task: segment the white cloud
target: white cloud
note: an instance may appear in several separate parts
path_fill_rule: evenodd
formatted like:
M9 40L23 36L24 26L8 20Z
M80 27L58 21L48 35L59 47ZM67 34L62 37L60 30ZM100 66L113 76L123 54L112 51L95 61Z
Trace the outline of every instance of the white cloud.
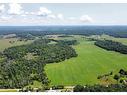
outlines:
M24 13L24 12L21 5L17 3L10 3L9 6L8 14L16 15L20 15L20 14Z
M28 12L24 12L24 14L28 15L30 13Z
M25 14L20 15L23 17L24 17L28 16Z
M9 16L1 16L0 18L3 19L9 19L11 17Z
M80 21L83 22L93 22L93 20L90 16L86 15L84 15L80 17Z
M53 12L48 9L44 7L40 7L39 12L38 10L38 15L41 16L46 16L52 13Z
M56 19L56 16L52 14L51 14L47 16L47 18L54 19Z
M76 16L68 17L63 17L65 16L61 13L56 13L56 14L50 10L45 7L40 7L38 11L29 11L23 10L23 7L19 4L15 3L11 3L10 5L9 3L9 7L8 14L12 14L11 15L1 14L4 15L0 17L0 23L14 24L18 25L16 24L32 24L39 25L43 24L41 25L46 24L64 24L62 25L67 24L81 24L91 22L93 22L93 20L90 16L86 15L82 15L81 17L74 17ZM0 11L1 13L4 9L5 11L5 7L4 5L0 5Z
M2 15L4 16L0 16L0 22L2 23L3 22L7 22L11 19L13 18L10 16L6 16Z
M57 17L61 20L65 19L63 18L65 17L61 14L58 14Z
M4 12L5 8L5 6L4 5L0 5L0 12Z

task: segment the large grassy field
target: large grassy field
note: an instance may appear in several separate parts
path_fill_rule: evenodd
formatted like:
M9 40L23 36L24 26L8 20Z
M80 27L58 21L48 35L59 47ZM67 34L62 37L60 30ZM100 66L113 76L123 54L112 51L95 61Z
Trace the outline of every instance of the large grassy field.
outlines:
M103 81L99 81L97 78L98 75L100 75L111 72L112 70L115 74L116 71L117 73L119 69L123 68L127 69L127 55L126 55L111 51L107 51L94 45L94 42L92 41L88 41L84 38L82 38L79 36L76 37L76 39L81 43L75 46L74 47L77 53L78 53L78 57L69 59L65 61L59 63L49 64L46 65L45 69L49 79L51 80L51 85L60 85L58 84L66 85L70 85L83 84L81 85L90 84L103 83ZM125 41L122 43L127 43L126 40L120 39L117 41ZM115 82L117 81L111 80L107 82Z
M74 39L78 40L79 44L74 46L73 46L78 54L78 57L69 59L59 63L49 64L46 65L45 69L49 79L51 80L51 85L57 85L61 84L69 86L72 85L81 84L83 85L88 84L105 83L104 81L101 81L97 79L97 76L100 75L108 73L112 71L115 73L116 71L117 73L119 69L123 68L127 69L127 55L122 54L115 52L107 51L94 45L94 43L93 41L89 41L83 37L79 36L75 36L73 37L61 38L57 38L58 40L65 39ZM31 43L33 41L18 41L18 39L16 38L11 38L9 39L0 39L0 51L2 51L6 48L13 46ZM125 44L127 44L127 39L125 38L116 38L104 35L101 37L108 39L110 39L121 42ZM40 86L39 83L35 82L33 87ZM117 82L112 79L107 82ZM14 43L10 43L10 41L14 41Z

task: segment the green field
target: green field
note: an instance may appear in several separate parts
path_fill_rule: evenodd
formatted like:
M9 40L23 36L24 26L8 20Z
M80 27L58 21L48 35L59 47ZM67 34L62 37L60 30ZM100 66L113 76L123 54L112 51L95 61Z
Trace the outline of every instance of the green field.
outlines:
M111 72L111 71L116 72L118 72L119 69L123 68L127 69L127 55L121 54L116 52L108 51L105 50L96 46L95 46L93 41L88 41L84 38L79 37L81 36L76 36L76 39L81 43L75 46L74 47L77 53L78 53L78 57L69 59L65 61L59 63L49 64L46 65L45 69L49 79L51 80L51 85L60 85L58 84L67 85L73 85L80 84L84 85L87 84L91 84L104 83L97 79L97 76L100 75ZM127 39L125 40L118 39L120 42L124 41L124 43L127 43ZM110 80L111 82L115 82L116 81Z
M32 40L26 41L18 41L18 38L12 38L6 39L2 38L1 40L0 38L0 51L2 51L6 48L13 46L21 45L30 43L31 41L32 43ZM10 43L10 41L14 41L14 43Z
M68 86L79 84L85 85L87 84L91 84L104 83L104 81L101 81L97 79L98 74L99 75L102 75L108 73L112 71L115 73L116 71L117 73L119 69L123 68L127 69L127 55L126 55L111 51L107 51L94 45L94 42L92 41L88 41L85 37L77 36L73 36L75 37L59 38L58 36L57 40L67 39L66 40L74 39L78 40L79 44L72 47L77 51L78 57L72 58L59 63L49 64L46 65L45 69L48 77L51 81L51 85L60 85L60 84ZM18 39L16 38L12 38L8 39L0 39L0 51L2 51L6 48L13 46L27 44L33 42L31 41L18 41ZM104 35L100 37L113 40L121 42L125 44L127 44L127 39L125 38L116 38ZM34 84L30 86L36 87L40 87L40 85L38 82L34 82ZM109 82L116 83L116 81L115 81L111 78ZM9 41L16 41L13 43L9 43Z

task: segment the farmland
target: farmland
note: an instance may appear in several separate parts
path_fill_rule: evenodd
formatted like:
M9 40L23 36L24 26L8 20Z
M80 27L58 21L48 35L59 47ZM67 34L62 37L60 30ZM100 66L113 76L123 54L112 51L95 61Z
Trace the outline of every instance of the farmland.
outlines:
M123 68L127 69L127 55L121 54L116 52L110 51L105 50L94 45L94 41L88 41L88 40L84 38L79 36L75 36L75 39L78 40L79 44L74 46L73 46L77 53L78 53L78 57L74 58L72 58L68 60L59 63L50 64L46 65L45 69L48 76L51 81L51 85L56 85L61 84L66 85L70 85L83 84L81 85L92 84L90 85L98 83L102 84L106 82L102 81L101 81L97 79L97 76L103 74L113 71L114 73L120 69ZM114 38L110 37L108 38L113 39L122 42L126 44L127 40L124 38ZM107 82L115 83L116 82L112 79Z
M79 44L71 46L77 51L78 56L58 63L48 64L45 67L45 71L48 77L51 82L50 84L52 85L56 85L73 86L79 84L83 85L90 84L90 85L97 84L105 84L116 83L116 82L113 78L113 76L110 76L108 81L103 80L99 80L96 78L100 75L102 75L111 72L115 73L116 72L122 68L125 69L127 69L127 55L118 53L119 52L109 51L105 50L94 45L94 41L90 41L84 36L74 35L71 37L56 37L53 39L58 40L77 40ZM6 48L19 45L28 44L32 42L32 40L24 41L19 41L18 38L10 38L8 39L0 39L0 45L1 43L0 50L1 51L2 51ZM107 39L116 41L121 42L124 44L127 44L127 39L125 38L116 38L109 36L105 35L101 35L99 39ZM40 85L39 82L36 81L32 84L34 85L28 85L34 88L35 87L41 87L41 83ZM14 43L10 43L10 41L14 41ZM52 44L56 44L53 42L49 43ZM32 58L31 55L30 58Z

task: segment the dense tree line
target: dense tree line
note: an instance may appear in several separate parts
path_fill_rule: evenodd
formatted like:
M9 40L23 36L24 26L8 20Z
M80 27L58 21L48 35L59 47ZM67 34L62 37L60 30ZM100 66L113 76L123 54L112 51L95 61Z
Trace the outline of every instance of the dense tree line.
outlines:
M27 37L28 34L30 34L34 36L52 35L55 34L55 35L58 34L73 35L83 35L87 36L94 35L100 35L104 34L116 37L126 38L127 36L127 26L31 26L33 27L29 26L9 26L11 27L7 26L8 27L4 26L1 26L0 29L0 33L1 35L6 34L14 34L14 33L19 37Z
M95 45L107 50L112 51L114 51L119 52L123 54L127 54L127 46L122 44L123 43L113 41L111 40L97 40L95 43Z
M67 37L74 37L71 35L61 35L57 37L64 37L62 38Z
M59 40L59 42L58 40L59 44L63 44L70 45L76 45L78 43L77 40Z
M99 85L91 85L93 86L89 85L83 86L80 85L76 85L73 90L75 92L126 92L127 90L127 86L122 84L112 84L107 86L101 85L97 84Z

